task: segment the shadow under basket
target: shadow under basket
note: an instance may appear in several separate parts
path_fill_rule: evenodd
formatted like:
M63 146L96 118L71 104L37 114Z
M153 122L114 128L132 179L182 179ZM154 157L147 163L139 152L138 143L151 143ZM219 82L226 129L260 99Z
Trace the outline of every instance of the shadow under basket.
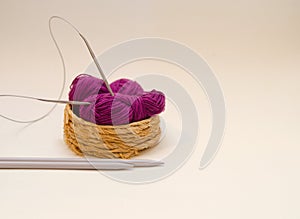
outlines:
M137 155L146 149L156 146L159 142L161 133L160 126L160 120L158 114L147 119L123 125L114 126L110 125L98 125L84 120L75 115L71 109L71 105L67 104L64 111L64 139L69 148L78 155L83 156L93 156L101 158L118 158L127 159Z

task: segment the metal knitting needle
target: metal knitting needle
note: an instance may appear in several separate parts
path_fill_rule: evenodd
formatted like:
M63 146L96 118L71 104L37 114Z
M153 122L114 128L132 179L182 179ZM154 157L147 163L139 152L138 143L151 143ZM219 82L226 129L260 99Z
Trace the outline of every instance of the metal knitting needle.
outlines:
M0 95L0 97L11 97L27 99L35 100L45 102L55 103L64 104L81 105L88 105L91 103L89 102L74 101L62 100L56 100L40 98L31 97L29 96L18 95L2 94L4 95Z
M39 161L35 162L29 161L0 161L0 169L51 169L72 170L125 170L132 169L133 165L125 163L107 163L109 162L103 163L105 162L99 163L93 163L93 164L86 162L51 162Z
M104 73L103 72L102 68L100 66L99 62L98 62L94 52L93 51L90 45L87 40L81 33L72 23L65 19L59 16L52 16L49 20L49 27L51 22L54 19L58 19L62 21L63 21L69 25L77 32L84 42L87 47L92 58L101 76L104 81L109 92L113 97L114 95L114 94L110 86Z
M37 157L0 157L0 162L29 162L78 162L95 164L104 163L123 163L132 165L135 167L153 167L162 165L165 163L162 161L153 160L145 159L132 159L128 160L120 159L110 159L90 158L57 158Z
M114 94L112 90L102 69L93 51L86 38L79 32L78 32L81 38L82 38L86 45L92 58L93 58L93 60L98 70L108 89L109 93L113 96L114 96Z
M58 19L62 21L63 21L71 26L79 35L83 40L88 49L91 56L99 72L107 87L109 92L113 97L114 95L114 94L106 78L104 73L103 72L102 68L100 66L99 62L98 62L94 52L93 51L87 40L81 33L72 23L65 19L59 16L53 16L49 19L49 23L51 23L51 20L54 19Z

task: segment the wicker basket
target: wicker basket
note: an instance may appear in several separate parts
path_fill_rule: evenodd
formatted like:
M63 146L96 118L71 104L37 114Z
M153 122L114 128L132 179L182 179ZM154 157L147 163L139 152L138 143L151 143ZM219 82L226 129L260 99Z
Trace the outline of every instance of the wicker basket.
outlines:
M72 111L70 105L66 105L64 112L64 139L69 148L78 155L82 156L84 155L89 156L93 156L101 158L118 158L127 159L137 155L142 151L148 148L150 148L158 144L161 132L160 127L160 120L158 114L152 117L144 120L124 125L115 126L107 125L98 125L84 120L76 116Z

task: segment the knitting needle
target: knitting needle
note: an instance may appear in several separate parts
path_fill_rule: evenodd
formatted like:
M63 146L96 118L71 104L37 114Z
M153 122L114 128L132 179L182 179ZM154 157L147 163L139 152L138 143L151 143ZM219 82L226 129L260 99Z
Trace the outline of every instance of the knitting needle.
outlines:
M0 97L15 97L19 98L30 99L40 101L54 103L66 104L79 105L88 105L91 103L89 102L74 101L62 100L54 100L50 99L38 98L28 96L18 95L11 95L3 94L5 95L0 95Z
M101 76L104 81L109 92L113 97L114 95L114 94L111 88L103 71L91 47L87 40L81 33L72 23L65 19L61 17L57 16L52 16L49 20L49 26L50 24L52 19L58 19L62 21L63 21L69 25L77 32L84 42L87 47L92 58ZM51 27L50 30L51 32Z
M82 38L86 45L92 58L93 58L93 60L101 76L105 83L107 88L108 88L109 93L113 96L114 96L114 94L110 86L104 73L103 72L102 68L100 66L99 62L98 62L96 57L93 51L86 38L79 32L78 32L81 38Z
M21 162L82 162L93 163L91 164L97 163L95 164L102 163L123 163L132 165L135 167L152 167L162 165L165 163L161 161L160 161L145 159L133 159L129 160L117 159L109 159L89 158L52 158L32 157L0 157L0 162L10 161Z
M0 161L0 169L52 169L73 170L125 170L132 169L133 165L125 163L93 163L93 164L86 162L47 162L41 161L37 162L27 161Z

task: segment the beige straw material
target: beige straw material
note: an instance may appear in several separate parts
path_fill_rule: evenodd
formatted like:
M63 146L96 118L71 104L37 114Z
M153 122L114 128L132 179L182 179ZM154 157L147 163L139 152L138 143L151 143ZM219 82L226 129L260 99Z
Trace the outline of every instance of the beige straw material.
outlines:
M73 113L69 104L67 104L64 111L64 139L69 148L77 154L81 156L86 155L102 158L118 158L127 159L137 155L144 150L156 146L159 141L161 133L160 126L160 120L158 115L149 118L144 120L124 125L115 126L107 125L98 125L84 120L78 117Z

